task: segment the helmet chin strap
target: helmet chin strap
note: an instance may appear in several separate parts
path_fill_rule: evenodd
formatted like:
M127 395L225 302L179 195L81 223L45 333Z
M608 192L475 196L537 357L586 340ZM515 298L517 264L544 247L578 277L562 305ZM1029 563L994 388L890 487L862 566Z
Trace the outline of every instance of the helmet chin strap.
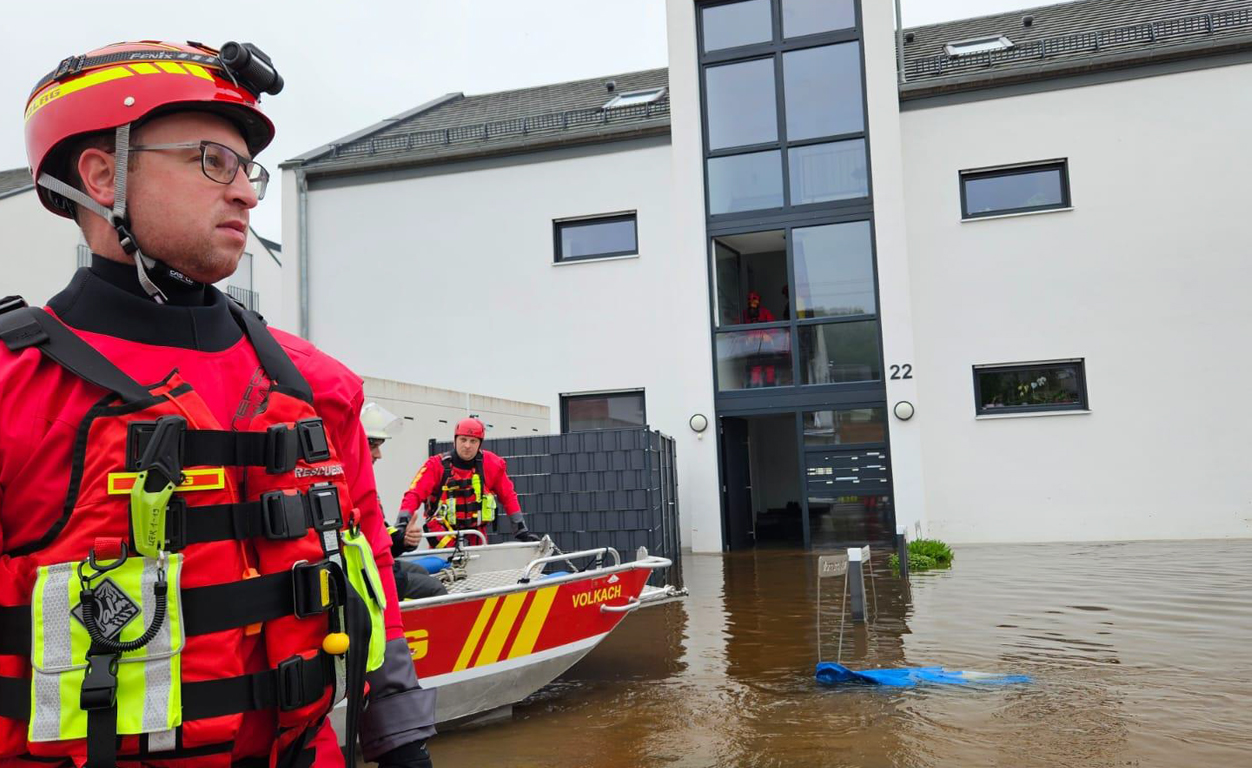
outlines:
M37 181L38 185L58 194L106 220L116 230L120 244L124 252L133 258L139 283L149 297L159 304L167 303L168 297L151 279L147 271L156 267L157 261L143 254L130 230L126 212L127 192L127 179L129 160L131 125L127 123L117 127L115 137L115 201L111 211L81 191L45 173L41 174Z

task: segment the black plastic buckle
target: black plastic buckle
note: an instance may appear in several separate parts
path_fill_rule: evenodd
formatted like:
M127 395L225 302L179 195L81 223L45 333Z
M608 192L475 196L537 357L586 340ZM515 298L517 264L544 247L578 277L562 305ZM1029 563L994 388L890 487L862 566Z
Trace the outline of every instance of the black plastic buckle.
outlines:
M281 491L270 491L261 495L260 500L262 511L263 530L266 538L272 540L289 540L303 537L308 529L307 519L305 513L305 502L300 493L287 494Z
M328 460L331 454L322 419L318 418L300 420L296 425L303 460L308 463L314 463Z
M28 305L20 295L5 296L0 301L0 316L10 311L27 307Z
M48 336L36 319L28 314L24 316L3 317L9 312L25 308L28 304L19 296L9 296L0 301L0 340L14 353L48 340Z
M318 532L337 530L343 527L344 521L337 488L330 484L320 484L310 488L307 492L311 521L311 527Z
M266 470L268 474L281 474L293 471L299 457L299 444L296 431L282 424L269 426L266 432L265 448Z
M149 472L144 490L150 493L157 492L171 482L176 486L182 482L183 454L184 439L187 423L184 417L177 415L166 415L158 418L153 426L151 436L146 443L136 465L136 470ZM142 440L142 430L137 430L137 434Z
M299 619L324 613L332 607L333 601L330 597L330 581L329 564L325 562L314 564L306 562L298 562L292 568L293 614Z
M282 711L292 711L312 702L306 701L306 693L304 669L305 659L297 655L279 663L276 669L276 676L277 688L276 695L278 707Z
M186 546L186 520L187 508L185 500L181 496L175 495L170 498L167 508L165 528L165 546L162 548L169 552L177 552L183 550Z
M138 246L134 236L129 229L129 223L127 219L114 219L113 225L117 234L120 245L126 255L131 256L138 250Z
M118 683L117 677L118 655L112 654L87 654L87 666L80 694L80 708L87 711L109 709L115 706Z
M86 61L86 55L76 55L67 57L60 62L56 71L54 74L53 79L58 81L65 77L76 74L82 70Z

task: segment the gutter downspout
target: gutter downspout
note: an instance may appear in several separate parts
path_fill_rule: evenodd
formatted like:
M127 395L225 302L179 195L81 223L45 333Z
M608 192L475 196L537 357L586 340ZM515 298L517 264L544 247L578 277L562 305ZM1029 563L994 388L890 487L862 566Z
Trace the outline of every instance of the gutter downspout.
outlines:
M306 175L303 169L296 169L298 233L298 246L299 250L298 269L299 335L309 341L309 290L308 218L307 207L307 192L308 188Z
M895 9L897 28L897 52L898 84L904 84L906 80L905 69L903 21L901 7L901 0L895 0Z

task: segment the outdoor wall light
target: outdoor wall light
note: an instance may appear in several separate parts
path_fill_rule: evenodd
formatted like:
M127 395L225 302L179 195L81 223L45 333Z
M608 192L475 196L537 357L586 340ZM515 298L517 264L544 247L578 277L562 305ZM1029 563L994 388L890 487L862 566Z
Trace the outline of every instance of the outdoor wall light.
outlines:
M697 413L690 418L689 425L692 430L697 433L703 433L707 428L709 423L707 418L703 414Z
M914 406L909 401L901 401L896 403L893 409L894 415L902 421L906 421L912 418L915 412Z

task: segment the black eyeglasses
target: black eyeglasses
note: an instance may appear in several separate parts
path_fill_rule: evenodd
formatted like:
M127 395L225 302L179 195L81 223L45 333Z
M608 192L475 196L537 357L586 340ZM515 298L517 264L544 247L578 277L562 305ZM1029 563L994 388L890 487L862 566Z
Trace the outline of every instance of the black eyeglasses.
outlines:
M199 149L201 154L201 168L205 176L215 182L225 185L232 184L241 167L244 171L245 176L253 188L259 200L263 199L269 180L269 172L260 164L241 155L229 147L223 144L207 141L132 146L128 151L155 151L189 149Z

